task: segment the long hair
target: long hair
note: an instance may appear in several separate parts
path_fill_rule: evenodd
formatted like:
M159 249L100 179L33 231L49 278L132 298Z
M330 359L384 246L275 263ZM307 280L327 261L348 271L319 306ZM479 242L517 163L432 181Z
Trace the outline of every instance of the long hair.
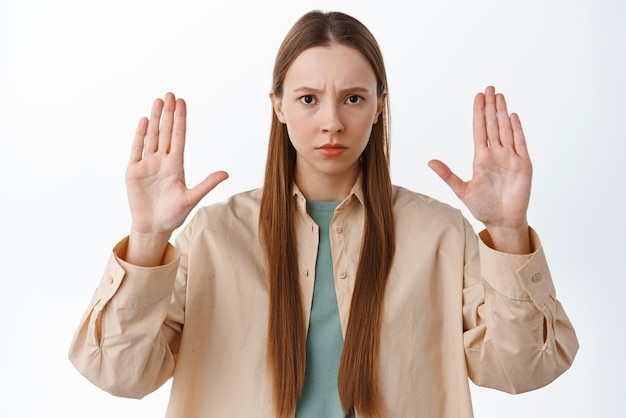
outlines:
M289 31L279 49L274 66L272 90L275 96L282 97L284 79L291 64L301 52L312 47L340 44L354 48L362 53L372 66L377 79L377 96L384 101L381 115L373 127L369 141L361 157L361 164L365 213L365 223L355 285L339 370L338 387L342 407L346 413L355 408L361 416L378 417L383 416L383 404L378 383L378 357L384 293L395 249L395 238L392 205L392 190L389 169L389 114L387 78L381 51L374 37L364 25L354 18L343 13L312 11L300 18ZM270 297L267 349L268 367L273 379L273 397L278 417L293 416L303 387L306 361L306 324L304 319L298 275L296 237L294 228L295 200L292 194L296 153L289 139L286 127L273 112L259 222L259 231L268 269Z

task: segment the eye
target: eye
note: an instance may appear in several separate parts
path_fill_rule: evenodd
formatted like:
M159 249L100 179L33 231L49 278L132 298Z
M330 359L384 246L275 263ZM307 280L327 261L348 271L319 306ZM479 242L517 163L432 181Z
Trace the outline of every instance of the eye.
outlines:
M315 103L315 99L313 96L309 95L304 95L306 96L302 96L299 100L303 103L307 105L310 105Z
M361 102L363 98L357 95L351 95L346 99L346 103L351 104L356 104Z

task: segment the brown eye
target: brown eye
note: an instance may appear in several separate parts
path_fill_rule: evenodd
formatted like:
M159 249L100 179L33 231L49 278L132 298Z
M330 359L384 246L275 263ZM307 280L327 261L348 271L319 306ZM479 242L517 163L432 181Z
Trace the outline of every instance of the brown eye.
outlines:
M305 95L300 98L300 101L305 104L310 105L308 104L313 104L315 101L314 97L309 95Z

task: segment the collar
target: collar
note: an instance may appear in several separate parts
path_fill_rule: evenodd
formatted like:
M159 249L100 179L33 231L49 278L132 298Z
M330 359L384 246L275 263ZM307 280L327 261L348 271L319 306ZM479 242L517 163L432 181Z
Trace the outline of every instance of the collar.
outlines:
M355 200L361 204L361 206L364 206L364 198L362 180L362 173L360 173L355 183L348 194L339 205L336 210L340 210L350 204ZM305 197L295 182L294 181L292 189L292 197L296 198L297 207L301 212L306 213L306 199Z

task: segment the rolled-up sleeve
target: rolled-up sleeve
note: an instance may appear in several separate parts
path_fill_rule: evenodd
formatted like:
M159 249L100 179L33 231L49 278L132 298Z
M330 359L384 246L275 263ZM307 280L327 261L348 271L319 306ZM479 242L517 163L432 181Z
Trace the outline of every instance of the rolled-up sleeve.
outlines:
M574 330L563 308L557 299L552 279L539 238L531 228L530 233L533 253L526 255L505 254L494 250L484 243L489 240L484 230L478 241L478 259L468 260L464 293L464 340L469 377L478 385L513 393L521 393L547 385L570 367L578 349L578 341Z
M127 237L115 246L100 282L74 336L69 352L69 358L79 372L99 387L117 396L140 398L155 390L172 376L174 368L174 356L170 346L176 346L177 333L172 331L173 327L165 325L180 258L179 252L169 244L161 266L148 268L131 265L122 260L118 255L124 253L127 243Z

